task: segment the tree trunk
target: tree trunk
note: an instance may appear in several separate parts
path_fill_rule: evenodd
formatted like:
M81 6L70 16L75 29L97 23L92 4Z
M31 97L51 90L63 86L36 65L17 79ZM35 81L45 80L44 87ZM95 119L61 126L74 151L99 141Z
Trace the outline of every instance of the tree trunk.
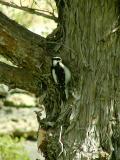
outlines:
M65 105L65 103L58 107L58 103L54 102L54 112L50 115L48 110L48 116L53 118L51 123L54 127L50 126L49 133L47 137L47 151L45 152L47 160L58 159L73 160L97 159L101 160L105 159L118 160L120 159L120 102L120 57L119 48L120 50L119 28L119 5L116 0L112 1L104 1L80 0L72 1L74 0L58 1L56 0L59 14L59 19L63 29L63 47L59 49L59 51L64 60L64 62L70 69L72 73L72 79L69 88L70 94L69 99ZM52 102L48 104L52 106Z

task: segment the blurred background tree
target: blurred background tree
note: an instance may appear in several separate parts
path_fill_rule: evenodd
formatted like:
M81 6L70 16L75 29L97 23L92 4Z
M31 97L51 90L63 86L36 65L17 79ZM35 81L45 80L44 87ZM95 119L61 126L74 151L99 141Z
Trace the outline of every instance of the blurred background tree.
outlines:
M0 5L0 11L1 11L6 14L9 18L11 18L17 22L18 23L24 26L30 30L45 37L55 29L57 25L57 23L55 23L55 21L49 19L41 16L38 16L34 14L30 14L27 12L21 10L6 6L2 5ZM10 4L17 5L32 8L36 9L37 10L42 10L40 11L49 15L55 14L56 17L57 15L57 10L56 5L54 1L55 0L19 0L7 0L4 2L12 3Z

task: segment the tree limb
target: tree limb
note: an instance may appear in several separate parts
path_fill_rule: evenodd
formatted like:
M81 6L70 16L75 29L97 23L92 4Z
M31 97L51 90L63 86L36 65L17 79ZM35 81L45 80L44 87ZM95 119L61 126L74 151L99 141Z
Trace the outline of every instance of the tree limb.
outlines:
M36 79L28 70L16 67L11 66L4 63L0 62L0 83L3 83L7 85L11 88L19 88L27 90L31 92L35 92L34 93L38 91L36 84ZM34 78L34 82L33 80ZM26 75L28 76L25 76Z
M9 19L5 15L0 12L0 54L2 55L9 60L18 67L16 68L12 68L10 67L8 74L4 75L6 71L5 71L2 66L0 72L0 82L11 86L11 82L16 84L14 85L21 88L33 91L37 94L36 90L40 90L43 92L45 87L43 86L43 82L44 84L48 84L50 72L51 60L50 54L47 53L46 48L47 46L45 38L42 37L36 34L29 31L14 21ZM9 75L10 77L12 71L14 71L13 77L10 78L13 78L18 73L19 75L17 79L18 80L12 79L9 82ZM38 88L38 84L43 87L42 88ZM35 84L34 83L36 83L37 88L35 88ZM27 82L30 81L31 85ZM19 71L17 73L16 69L17 70ZM34 81L34 78L37 79ZM21 80L25 78L25 80Z
M44 17L55 21L56 22L58 22L57 16L56 18L54 15L51 16L41 12L44 12L41 10L36 9L27 7L25 6L19 6L13 3L11 3L5 2L0 0L0 4L10 7L14 8L27 12L31 14L36 14L36 15ZM50 12L49 14L51 14Z
M42 58L46 56L45 50L44 49L46 45L46 43L45 38L42 37L29 31L20 25L15 22L16 21L11 20L5 16L5 15L0 12L0 54L1 54L8 59L14 64L20 67L28 68L31 69L38 70L42 63L43 63L43 59Z

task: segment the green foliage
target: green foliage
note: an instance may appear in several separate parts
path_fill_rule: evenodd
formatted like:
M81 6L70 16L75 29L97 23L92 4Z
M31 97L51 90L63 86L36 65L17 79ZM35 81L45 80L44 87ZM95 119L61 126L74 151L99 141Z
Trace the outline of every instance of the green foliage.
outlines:
M23 140L22 139L20 140L17 138L12 139L10 136L2 136L4 137L0 137L0 160L29 160L28 156L22 145Z

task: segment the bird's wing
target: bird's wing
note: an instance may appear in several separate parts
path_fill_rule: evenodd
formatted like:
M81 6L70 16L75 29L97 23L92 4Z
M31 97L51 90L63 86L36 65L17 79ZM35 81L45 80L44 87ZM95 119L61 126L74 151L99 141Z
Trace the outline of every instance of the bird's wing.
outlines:
M64 65L65 73L65 81L66 85L67 85L71 78L71 73L69 69L65 66Z

